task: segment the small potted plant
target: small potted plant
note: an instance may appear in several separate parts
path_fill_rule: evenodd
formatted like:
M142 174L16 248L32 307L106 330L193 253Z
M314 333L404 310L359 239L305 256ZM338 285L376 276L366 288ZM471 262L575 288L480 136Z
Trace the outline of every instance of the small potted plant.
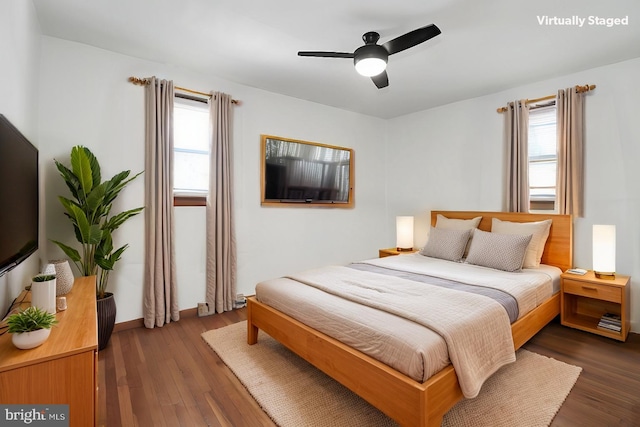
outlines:
M29 349L34 348L42 344L49 337L51 327L57 324L56 316L35 306L31 306L24 310L15 314L9 316L7 320L8 332L12 334L12 342L17 348L24 349Z
M40 274L32 277L31 292L32 296L31 298L32 306L36 306L45 311L51 314L56 314L56 274Z

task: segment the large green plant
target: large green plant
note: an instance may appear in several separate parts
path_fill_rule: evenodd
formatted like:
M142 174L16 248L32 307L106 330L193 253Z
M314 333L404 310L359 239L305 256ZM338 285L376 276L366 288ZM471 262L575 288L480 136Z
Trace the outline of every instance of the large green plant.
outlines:
M142 172L130 177L131 172L127 170L117 174L109 180L102 182L100 165L97 159L88 148L81 146L72 147L70 158L71 169L54 159L55 164L71 193L72 198L59 196L59 200L65 209L65 214L72 223L77 241L82 245L80 251L59 241L53 240L74 263L83 276L98 275L96 286L97 297L102 299L105 295L109 273L127 248L128 243L115 250L113 248L112 233L130 218L140 213L144 207L136 208L115 214L111 213L113 202L126 185L139 176Z

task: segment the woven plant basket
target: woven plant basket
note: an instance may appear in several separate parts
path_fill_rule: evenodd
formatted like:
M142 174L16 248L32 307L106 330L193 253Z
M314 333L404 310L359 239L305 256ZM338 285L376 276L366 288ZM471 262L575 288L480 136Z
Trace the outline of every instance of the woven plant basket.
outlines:
M112 293L105 293L105 298L97 298L97 313L98 335L98 350L101 351L106 347L110 339L115 324L116 312L117 312L115 300Z

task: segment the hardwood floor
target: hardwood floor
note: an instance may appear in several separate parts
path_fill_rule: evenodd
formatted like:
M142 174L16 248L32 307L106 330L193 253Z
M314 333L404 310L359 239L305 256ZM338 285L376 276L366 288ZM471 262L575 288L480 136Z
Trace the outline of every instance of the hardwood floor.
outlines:
M247 319L245 309L206 317L183 317L180 321L154 329L136 328L114 333L108 346L99 355L99 369L98 426L151 426L231 426L235 427L274 426L273 422L263 412L231 372L199 336L203 332ZM582 367L583 371L575 386L553 421L552 426L640 426L640 334L630 334L627 342L623 343L561 326L558 321L553 321L523 347L531 351Z

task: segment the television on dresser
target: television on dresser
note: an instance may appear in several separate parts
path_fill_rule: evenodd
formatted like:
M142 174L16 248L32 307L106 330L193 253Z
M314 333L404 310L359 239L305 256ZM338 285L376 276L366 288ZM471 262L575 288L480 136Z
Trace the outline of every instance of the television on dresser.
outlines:
M29 141L4 115L0 114L0 276L12 269L29 257L38 247L39 223L39 194L38 151Z
M261 135L261 205L298 206L352 207L354 203L354 153L352 149L331 145L266 135Z

